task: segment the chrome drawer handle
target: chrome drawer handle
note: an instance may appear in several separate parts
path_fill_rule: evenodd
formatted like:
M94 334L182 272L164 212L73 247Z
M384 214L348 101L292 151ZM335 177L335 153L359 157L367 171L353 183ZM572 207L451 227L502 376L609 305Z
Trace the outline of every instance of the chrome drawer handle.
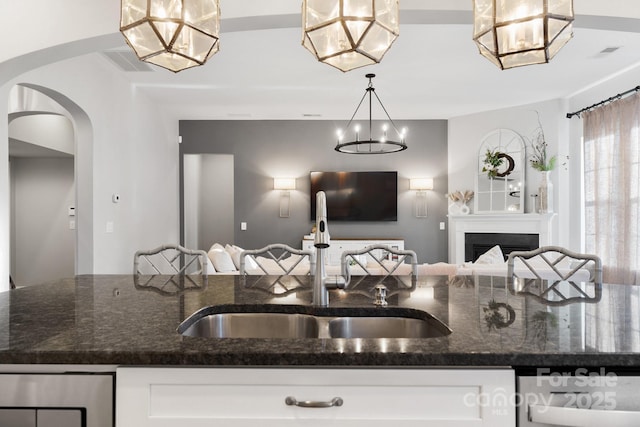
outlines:
M295 406L307 408L321 408L338 407L343 405L343 399L339 397L335 397L330 401L298 401L295 397L289 396L284 399L287 406Z

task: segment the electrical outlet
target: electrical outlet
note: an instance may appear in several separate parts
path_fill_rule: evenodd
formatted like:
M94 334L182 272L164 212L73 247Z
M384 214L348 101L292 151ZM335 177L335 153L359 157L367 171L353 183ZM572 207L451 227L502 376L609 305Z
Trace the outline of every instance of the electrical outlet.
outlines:
M247 229L247 223L245 222L241 222L240 227L241 230L246 231Z
M439 225L440 230L445 230L445 222L440 222Z

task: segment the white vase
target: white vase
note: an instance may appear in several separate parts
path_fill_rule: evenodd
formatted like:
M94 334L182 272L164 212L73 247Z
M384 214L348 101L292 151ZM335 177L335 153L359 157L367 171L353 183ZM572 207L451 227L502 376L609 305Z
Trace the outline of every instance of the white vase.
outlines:
M451 202L448 207L448 213L451 215L456 215L460 214L460 208L458 203L456 202Z
M470 212L470 208L468 207L466 202L463 202L461 207L460 205L460 214L464 215L468 215Z
M553 185L551 181L551 171L542 171L542 175L538 192L539 209L538 212L542 214L547 213L553 213Z

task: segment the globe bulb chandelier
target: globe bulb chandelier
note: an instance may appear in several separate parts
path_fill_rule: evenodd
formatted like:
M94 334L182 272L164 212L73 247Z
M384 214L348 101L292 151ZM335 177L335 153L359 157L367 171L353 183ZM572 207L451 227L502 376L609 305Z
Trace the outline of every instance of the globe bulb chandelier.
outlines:
M392 153L407 150L405 139L406 135L406 129L399 131L376 93L372 83L375 74L367 74L365 77L369 79L369 83L362 98L356 108L344 131L340 130L337 131L337 143L335 150L342 153L353 154L381 154ZM374 138L374 126L372 114L373 100L374 96L385 114L389 123L384 123L379 130L378 136ZM354 123L355 117L362 104L368 98L369 111L368 118L366 125L368 129L368 138L359 124ZM354 138L349 141L343 141L349 134ZM391 135L395 133L396 139Z
M219 50L219 0L121 0L121 14L120 31L139 59L176 72L196 66L202 65Z
M474 0L474 29L473 38L481 54L501 69L505 69L527 65L545 63L549 62L557 53L573 36L572 23L574 19L573 0Z
M339 69L344 72L357 68L380 62L399 34L399 9L398 0L303 0L302 10L303 46L315 55L318 60Z

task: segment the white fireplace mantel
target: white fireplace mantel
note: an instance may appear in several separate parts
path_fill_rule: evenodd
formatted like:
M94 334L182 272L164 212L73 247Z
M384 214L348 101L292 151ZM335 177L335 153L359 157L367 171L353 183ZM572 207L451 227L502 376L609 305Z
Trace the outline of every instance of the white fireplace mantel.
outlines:
M449 263L460 264L465 263L465 233L511 233L538 234L540 246L553 245L552 226L555 213L543 214L527 213L529 214L482 214L460 215L449 215Z

